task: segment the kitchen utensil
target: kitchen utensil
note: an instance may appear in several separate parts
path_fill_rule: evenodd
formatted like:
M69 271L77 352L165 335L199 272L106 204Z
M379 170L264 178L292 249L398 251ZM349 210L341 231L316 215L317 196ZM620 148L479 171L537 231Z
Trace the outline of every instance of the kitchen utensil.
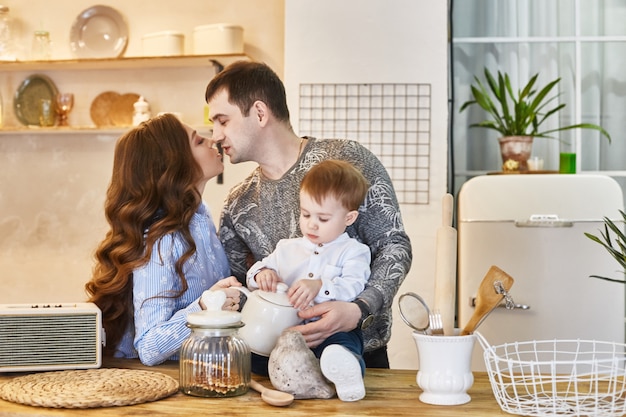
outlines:
M191 313L187 315L187 326L192 330L189 336L182 344L179 355L180 390L185 394L193 396L215 398L231 397L245 394L248 390L248 385L251 378L251 363L249 347L243 339L239 336L238 331L244 324L241 320L242 316L240 312L221 310L227 297L225 292L220 290L216 291L206 290L202 296L202 303L206 306L206 310Z
M114 101L111 107L109 117L114 126L118 126L125 127L132 126L133 122L134 103L138 101L141 95L134 93L125 93L118 96Z
M111 110L116 100L120 97L119 93L112 91L105 91L95 97L90 106L90 116L92 120L97 127L109 126L113 126L113 123L110 117Z
M400 313L402 319L408 326L417 331L425 334L428 330L430 325L430 309L422 297L415 293L411 292L408 292L401 295L398 300L398 305Z
M471 334L494 309L501 303L503 299L507 298L507 308L513 308L512 300L508 296L508 292L515 281L511 276L493 264L487 273L480 284L476 298L474 312L470 319L461 332L461 336Z
M56 97L56 109L59 116L59 126L68 126L68 116L72 109L74 105L74 93L59 93Z
M185 37L183 33L181 32L169 30L159 32L149 33L142 36L142 56L176 56L183 55L184 51L184 43Z
M84 410L93 410L95 414L101 414L95 408L112 407L107 410L154 401L176 394L179 390L179 384L177 379L162 372L140 369L100 368L102 369L66 370L31 373L14 377L0 385L0 398L3 400L35 407L40 410L44 407L51 410L55 409L63 415L74 414L82 415L90 414ZM15 415L20 411L12 412L7 410L9 404L2 402L2 415Z
M39 118L40 122L40 126L45 127L54 126L56 118L54 102L49 99L40 99L40 114Z
M127 46L128 40L128 27L123 16L116 9L103 5L96 5L81 12L72 25L70 32L70 46L73 53L79 58L113 58L121 56Z
M435 287L435 292L434 309L440 311L443 328L443 333L447 335L452 335L454 330L455 320L456 284L457 248L457 230L452 227L453 209L454 200L452 195L448 193L443 196L442 203L442 223L437 231L436 246Z
M31 53L31 60L36 61L43 61L51 59L51 44L50 35L48 31L38 30L34 32L32 44Z
M226 23L212 24L197 26L193 30L193 53L196 55L211 55L234 54L240 54L244 52L243 28L242 26Z
M298 310L292 307L286 294L288 287L285 283L279 283L276 292L271 292L259 290L251 291L244 287L234 287L244 294L247 298L242 309L242 320L246 325L238 332L248 344L252 352L264 356L269 356L283 330L298 324L303 320L298 317Z
M295 397L293 395L286 392L276 390L267 388L263 385L252 378L250 382L250 387L261 394L262 400L268 404L275 406L285 406L289 405L293 402Z
M492 347L481 333L474 333L484 350L484 359L494 395L502 410L508 413L529 416L622 416L626 414L625 380L626 374L624 369L626 344L594 340L569 339L538 340L508 343Z
M10 9L7 5L0 5L0 61L16 61L14 42L15 44L14 36L15 26L14 28L15 23L11 16Z
M47 99L55 102L58 91L56 86L50 78L42 74L33 74L25 79L16 90L13 103L15 114L18 119L23 125L29 126L40 126L40 121L39 116L41 99Z
M430 333L433 335L444 335L444 331L442 318L441 314L438 310L434 310L429 316L429 323Z
M413 331L413 336L417 347L419 362L419 370L416 376L416 382L423 392L418 396L421 402L438 405L455 405L467 403L471 400L470 396L467 392L473 384L474 380L471 368L471 359L476 335L458 336L458 328L457 335L428 335Z

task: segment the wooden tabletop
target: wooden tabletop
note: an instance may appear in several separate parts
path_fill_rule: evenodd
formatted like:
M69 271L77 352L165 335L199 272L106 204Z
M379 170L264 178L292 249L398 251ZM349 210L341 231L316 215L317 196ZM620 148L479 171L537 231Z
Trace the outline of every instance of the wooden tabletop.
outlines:
M471 400L468 404L453 406L435 406L420 402L418 398L421 390L416 383L416 370L397 370L367 369L365 383L367 393L365 399L355 402L343 402L335 398L327 400L297 400L288 407L274 407L264 403L257 392L251 390L245 395L235 397L213 399L188 396L179 392L167 398L158 401L130 406L89 409L59 409L45 408L23 405L0 400L0 417L37 416L96 416L100 417L115 416L196 416L218 415L231 417L279 415L312 417L325 415L394 417L409 416L427 416L456 417L460 415L477 417L494 416L511 416L501 410L494 397L486 373L474 372L475 381L469 392ZM136 360L106 360L104 367L152 370L164 373L178 379L178 362L173 362L153 367L145 367ZM23 374L0 373L0 384L14 377ZM268 379L253 375L253 378L267 386L271 386Z

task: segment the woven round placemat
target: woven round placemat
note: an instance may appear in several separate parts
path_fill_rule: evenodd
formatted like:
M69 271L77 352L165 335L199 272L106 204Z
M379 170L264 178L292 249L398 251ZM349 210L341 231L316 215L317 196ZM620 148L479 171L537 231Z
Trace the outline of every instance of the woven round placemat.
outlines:
M153 401L167 397L178 391L179 383L173 378L159 372L111 368L59 371L32 374L16 377L0 386L0 398L8 401L27 405L54 408L93 408L130 405Z

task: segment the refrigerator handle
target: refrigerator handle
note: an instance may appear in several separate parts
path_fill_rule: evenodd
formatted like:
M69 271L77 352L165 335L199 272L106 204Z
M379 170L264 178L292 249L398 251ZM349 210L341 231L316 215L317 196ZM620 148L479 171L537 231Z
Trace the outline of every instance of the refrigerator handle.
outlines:
M515 226L518 227L573 227L573 221L563 220L559 219L559 216L554 214L533 214L527 220L515 221Z
M496 307L501 308L511 309L522 310L528 310L531 308L530 305L525 304L515 303L511 307L507 307L506 303L504 300ZM475 302L476 298L475 297L471 297L469 303L471 308L476 306Z

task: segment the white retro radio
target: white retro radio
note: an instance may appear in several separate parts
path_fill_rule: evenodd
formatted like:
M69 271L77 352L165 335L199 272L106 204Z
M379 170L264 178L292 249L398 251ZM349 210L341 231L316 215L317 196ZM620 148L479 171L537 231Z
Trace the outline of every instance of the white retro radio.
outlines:
M17 372L97 368L101 366L102 346L105 340L100 310L94 303L47 304L0 304L0 372Z

